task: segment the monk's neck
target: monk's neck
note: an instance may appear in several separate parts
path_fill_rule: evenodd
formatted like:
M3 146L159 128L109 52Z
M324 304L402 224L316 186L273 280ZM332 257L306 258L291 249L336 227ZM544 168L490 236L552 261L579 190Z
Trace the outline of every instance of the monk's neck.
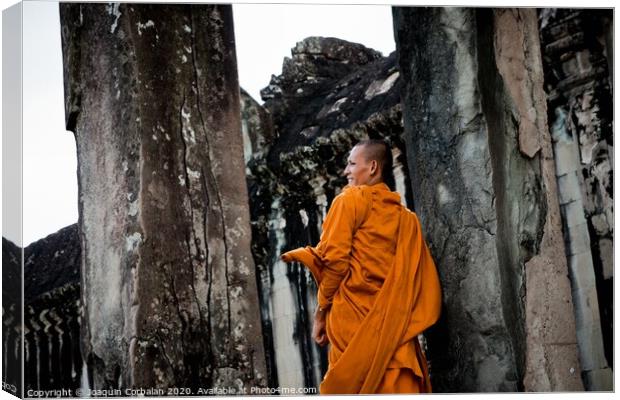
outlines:
M383 180L379 177L374 178L374 177L369 180L369 181L365 183L368 186L372 186L383 183Z

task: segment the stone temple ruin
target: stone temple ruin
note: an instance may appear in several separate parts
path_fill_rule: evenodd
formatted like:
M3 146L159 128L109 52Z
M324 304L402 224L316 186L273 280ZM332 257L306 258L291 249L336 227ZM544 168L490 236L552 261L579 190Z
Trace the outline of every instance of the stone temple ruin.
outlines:
M4 350L4 366L24 357L26 389L158 387L317 387L327 366L326 351L313 343L310 334L316 291L311 275L300 266L285 266L278 258L283 251L318 241L321 224L331 201L345 183L341 175L348 150L361 138L387 138L393 146L395 181L390 183L419 216L441 278L444 304L441 320L424 334L435 392L613 390L613 255L612 11L606 10L420 8L394 7L396 52L386 57L364 46L333 38L309 37L297 43L282 69L261 92L262 106L238 87L230 6L203 5L61 4L67 126L77 135L80 221L24 249L25 296L24 315L25 353ZM3 287L3 349L16 348L20 304L11 302L11 286ZM19 275L19 249L3 238L3 284Z

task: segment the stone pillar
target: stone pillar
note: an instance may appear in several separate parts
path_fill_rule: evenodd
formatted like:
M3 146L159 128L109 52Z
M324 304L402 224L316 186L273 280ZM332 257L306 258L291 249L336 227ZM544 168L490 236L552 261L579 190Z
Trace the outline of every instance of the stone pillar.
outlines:
M394 8L395 34L403 83L402 94L405 134L414 201L439 271L444 295L442 318L427 336L434 390L442 392L581 390L572 306L557 198L552 151L547 126L536 16L533 10L438 8Z
M609 27L613 18L612 10L541 9L539 15L543 45L545 76L548 94L549 118L556 164L556 174L575 309L580 358L585 386L589 390L613 390L613 374L609 367L613 360L613 160L612 100L609 68L610 64Z
M92 388L171 388L176 395L201 394L197 388L225 388L240 389L265 384L265 363L254 265L250 251L250 229L240 121L239 96L231 6L219 5L141 5L125 3L91 4L64 3L60 5L65 82L66 128L75 132L78 152L79 222L82 257L82 354L92 372Z

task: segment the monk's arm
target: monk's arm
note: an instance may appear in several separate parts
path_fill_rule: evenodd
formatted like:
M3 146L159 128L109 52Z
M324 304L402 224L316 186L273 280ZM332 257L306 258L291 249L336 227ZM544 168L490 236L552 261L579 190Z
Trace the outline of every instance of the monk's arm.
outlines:
M350 194L336 196L323 225L323 231L318 248L325 266L322 272L322 279L319 286L318 297L318 303L320 308L324 310L330 307L333 298L341 282L349 269L349 263L356 216L356 197Z

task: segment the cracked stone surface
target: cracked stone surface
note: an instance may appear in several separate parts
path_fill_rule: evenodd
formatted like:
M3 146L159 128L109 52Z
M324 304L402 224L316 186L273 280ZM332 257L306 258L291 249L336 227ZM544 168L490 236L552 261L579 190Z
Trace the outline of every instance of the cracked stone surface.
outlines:
M395 8L394 17L402 85L403 111L413 197L441 277L444 299L442 319L427 335L434 391L446 392L577 390L581 389L573 318L554 325L556 312L573 315L557 202L553 200L556 195L546 118L535 16L532 10L496 10L453 8ZM561 337L565 347L558 354L549 339ZM567 363L577 372L570 375ZM547 287L535 286L546 281Z
M60 4L61 16L67 128L75 133L78 154L79 222L82 251L83 355L92 371L93 388L160 387L209 387L246 388L264 385L266 377L254 266L250 250L250 224L245 178L231 6L209 5Z

